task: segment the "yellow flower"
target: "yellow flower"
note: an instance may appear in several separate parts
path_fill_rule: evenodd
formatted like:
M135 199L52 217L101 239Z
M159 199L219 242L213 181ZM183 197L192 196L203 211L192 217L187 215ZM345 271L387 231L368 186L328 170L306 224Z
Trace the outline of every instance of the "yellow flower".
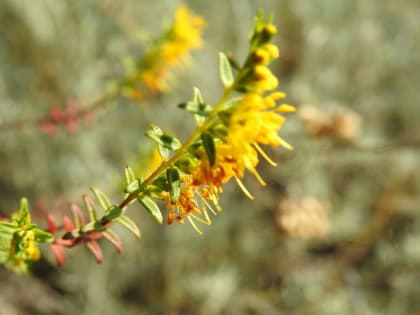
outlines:
M132 99L139 100L146 98L156 93L162 92L168 89L167 80L171 70L187 59L190 51L201 47L202 43L201 35L205 24L204 18L194 15L186 6L182 5L177 8L175 13L173 25L165 32L163 36L145 55L141 64L131 76L131 81L127 87L123 88L123 93Z
M215 145L216 157L213 165L210 165L209 159L204 151L200 151L196 152L200 161L192 173L193 185L198 186L206 185L211 192L219 193L222 192L222 184L227 183L230 179L234 178L246 195L252 199L252 195L248 192L240 180L244 175L245 170L250 171L258 180L263 186L265 183L256 170L259 160L259 154L272 165L276 165L266 154L259 144L268 145L275 147L282 145L289 149L293 148L277 134L286 119L279 113L291 111L295 108L293 106L284 104L277 106L275 101L285 97L284 92L276 92L264 97L256 93L249 93L244 96L231 115L227 128L229 133L222 141L217 141Z
M202 45L201 34L205 24L204 19L199 16L193 15L186 6L182 5L177 8L175 15L175 20L173 25L169 30L165 40L153 57L153 62L151 62L151 70L143 72L142 77L148 87L153 91L162 91L166 89L166 82L165 82L168 72L168 70L176 66L180 63L187 57L190 50L200 48Z
M254 75L256 80L253 85L254 85L255 89L262 93L268 91L270 91L274 89L278 86L278 80L273 74L269 68L263 65L257 65L254 69Z

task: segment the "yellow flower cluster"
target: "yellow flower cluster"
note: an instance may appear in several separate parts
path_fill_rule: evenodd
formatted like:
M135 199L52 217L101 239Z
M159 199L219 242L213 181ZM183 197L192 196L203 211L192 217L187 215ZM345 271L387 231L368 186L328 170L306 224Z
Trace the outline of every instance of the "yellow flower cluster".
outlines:
M254 29L254 39L251 43L250 53L244 65L237 75L231 89L246 93L233 105L220 104L200 129L211 136L214 147L214 157L210 157L204 141L198 142L193 150L189 150L190 164L183 180L183 187L177 202L172 203L168 193L166 197L170 211L168 223L175 221L184 222L184 218L188 217L196 230L200 232L194 224L190 217L197 219L202 223L211 224L206 210L216 213L208 201L212 202L216 209L220 209L217 202L218 196L223 190L222 185L234 178L242 190L249 198L254 199L241 181L246 170L254 175L261 184L266 184L256 170L260 155L272 165L276 165L262 149L261 145L268 145L273 147L282 146L288 149L293 149L290 145L280 137L278 133L285 120L282 114L295 111L294 106L276 103L287 96L282 92L272 92L278 85L278 80L268 67L269 63L279 56L279 49L268 40L277 32L275 26L270 23L261 23ZM196 196L201 202L201 207L197 205ZM222 134L215 132L215 125L219 131L223 130Z
M202 44L201 34L205 25L205 21L202 17L194 15L186 6L182 5L177 8L175 13L173 25L164 33L162 38L155 43L148 51L138 66L129 85L124 89L124 93L137 100L143 99L151 95L167 90L167 81L170 70L171 70L187 59L188 55L191 50L200 48Z
M34 231L30 230L25 232L23 231L19 232L20 236L19 245L23 249L18 253L13 253L9 256L15 257L17 261L16 261L19 266L28 260L32 261L36 261L40 259L41 253L36 241L35 240L35 235ZM15 251L14 246L12 246L10 250Z

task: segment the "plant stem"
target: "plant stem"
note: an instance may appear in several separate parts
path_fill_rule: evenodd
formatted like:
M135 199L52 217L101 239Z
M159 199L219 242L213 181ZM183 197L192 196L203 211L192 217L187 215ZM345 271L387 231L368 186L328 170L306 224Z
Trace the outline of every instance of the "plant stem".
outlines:
M184 143L180 149L169 159L161 163L159 167L145 180L144 185L152 184L150 183L159 176L164 170L168 168L176 162L188 149L196 140L200 135L204 131L209 127L213 119L218 113L222 108L227 99L231 94L234 90L234 83L231 87L225 89L224 93L217 104L214 109L201 126L197 126L195 130L188 140ZM118 206L122 209L127 206L130 202L138 197L142 193L134 192L126 197Z

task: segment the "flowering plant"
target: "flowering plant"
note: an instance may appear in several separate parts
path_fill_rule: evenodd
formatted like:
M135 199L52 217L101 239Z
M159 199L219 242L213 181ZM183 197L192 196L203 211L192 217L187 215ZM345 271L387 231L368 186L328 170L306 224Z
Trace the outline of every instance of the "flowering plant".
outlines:
M271 41L277 31L271 17L265 18L261 13L256 19L250 39L249 51L243 63L238 63L234 58L223 53L219 53L219 71L224 90L218 102L213 105L207 103L198 88L194 87L192 100L179 104L180 108L192 114L196 127L188 139L183 142L154 125L145 134L154 142L159 153L159 164L146 178L138 177L130 167L125 168L125 188L121 200L115 203L100 190L92 187L93 198L87 195L83 196L86 217L82 208L75 203L70 204L73 219L63 215L62 224L58 224L52 215L47 216L48 227L44 230L39 229L31 222L26 199L22 199L20 211L9 220L0 221L0 262L18 272L26 272L31 262L40 258L39 243L50 243L58 265L65 263L64 250L83 243L92 252L97 262L101 263L103 256L98 240L105 238L113 244L118 251L122 251L122 243L118 236L111 228L114 223L120 223L140 239L140 230L137 225L126 213L131 203L138 202L160 225L165 219L169 225L175 222L184 223L187 219L198 233L203 233L197 223L211 225L210 214L215 215L222 210L218 201L224 185L233 178L248 198L254 198L241 181L247 171L254 175L261 185L266 185L256 168L261 157L275 167L275 162L267 155L262 146L292 148L278 134L285 120L283 113L293 112L295 107L279 102L287 95L276 90L279 81L269 68L270 63L279 56L279 50ZM117 86L119 91L133 99L141 99L145 92L144 85L151 94L164 90L165 69L177 63L178 57L187 50L201 45L199 34L204 23L201 18L191 16L186 8L182 7L176 15L178 23L165 34L174 41L160 43L144 58L142 63L134 63L131 74ZM161 200L166 205L167 213L165 217Z

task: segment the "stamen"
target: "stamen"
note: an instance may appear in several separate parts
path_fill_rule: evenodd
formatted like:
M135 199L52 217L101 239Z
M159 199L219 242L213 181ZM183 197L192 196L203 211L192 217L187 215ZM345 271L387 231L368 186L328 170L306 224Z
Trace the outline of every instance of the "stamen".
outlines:
M212 223L210 219L208 217L208 220L205 220L195 215L190 215L189 217L193 218L199 222L201 223L209 226Z
M266 153L257 143L253 143L254 146L260 155L271 165L275 167L277 166L277 163L272 160Z
M258 172L255 168L249 168L249 170L256 178L262 186L266 186L266 183L262 178Z
M238 185L241 189L243 192L249 199L254 200L254 196L248 191L240 179L236 176L234 176L235 179Z
M286 148L290 150L293 150L293 147L288 143L282 139L280 137L280 144Z
M201 230L198 229L198 228L190 217L189 215L188 217L187 217L193 227L198 234L201 235L203 234Z
M200 195L200 197L202 204L202 208L204 209L208 208L212 213L213 215L217 215L217 213L205 199L205 198Z

